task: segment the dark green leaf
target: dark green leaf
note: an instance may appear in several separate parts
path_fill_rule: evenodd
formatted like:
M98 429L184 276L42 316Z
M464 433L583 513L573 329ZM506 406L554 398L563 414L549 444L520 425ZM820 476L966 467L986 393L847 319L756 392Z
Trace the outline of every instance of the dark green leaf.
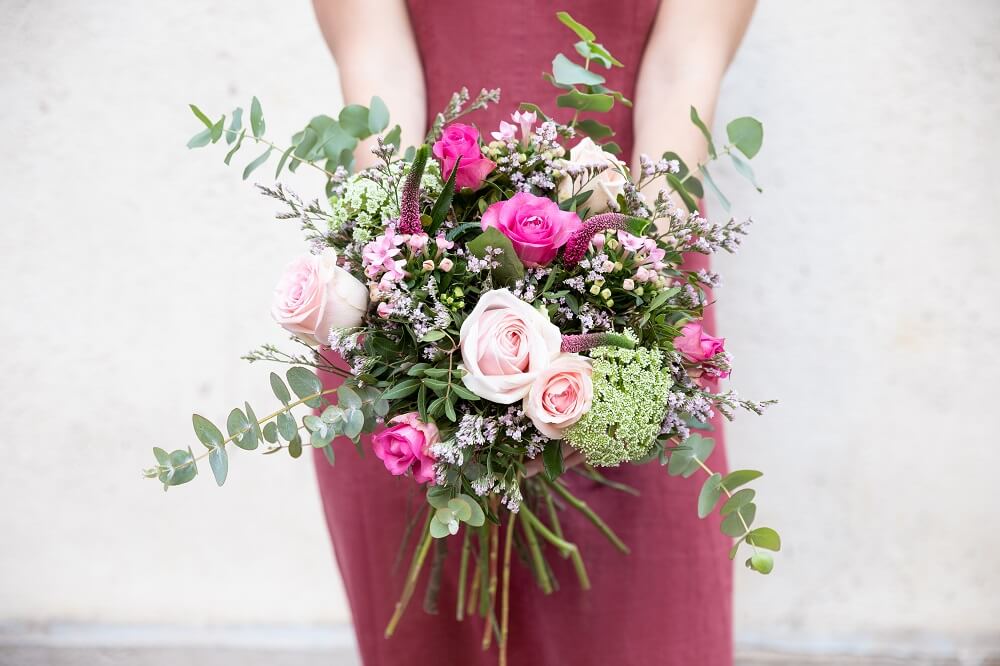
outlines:
M417 391L420 386L419 380L414 379L407 379L395 385L387 390L382 396L383 399L391 401L406 397Z
M272 149L269 147L266 151L247 165L244 170L241 179L246 180L252 173L254 171L265 163L271 153Z
M581 111L605 112L610 111L614 104L614 97L608 94L595 93L597 94L585 93L575 89L567 93L557 97L557 106L563 108L572 108Z
M557 83L565 85L583 84L584 85L597 85L605 83L605 78L599 74L588 70L570 60L563 54L560 53L555 56L552 62L552 73L554 78Z
M377 134L381 132L388 126L389 120L389 111L383 100L377 96L373 96L371 100L368 112L368 129L370 134Z
M452 171L444 185L440 194L435 202L431 212L431 224L427 232L433 235L445 219L451 207L455 190L455 183L457 176L459 166L461 162L461 155L456 162Z
M460 398L471 401L477 401L481 399L480 397L463 386L463 385L455 383L451 385L451 390L459 396Z
M541 121L546 121L550 119L539 106L535 104L526 102L522 102L519 106L519 110L534 112Z
M601 148L605 151L614 155L619 155L622 151L621 147L615 142L606 142L601 144Z
M297 459L302 455L303 447L301 439L297 434L288 444L288 453L293 459Z
M286 405L290 402L291 396L284 382L280 376L273 372L272 371L269 378L272 391L279 401Z
M699 199L704 198L704 191L701 182L693 176L690 176L682 181L684 188L695 197Z
M544 471L546 478L550 481L554 481L564 473L564 458L562 452L562 442L558 440L553 440L546 444L542 454Z
M322 398L315 395L322 391L322 383L314 372L302 366L297 366L289 369L286 373L288 385L295 394L300 400L312 396L317 396L304 401L306 405L312 408L319 408L323 406L324 402Z
M722 516L727 516L743 505L753 500L755 495L755 491L751 489L742 489L733 494L724 504L720 512Z
M726 475L722 481L722 485L731 492L736 488L756 479L762 476L762 472L754 470L735 470Z
M666 174L666 179L671 188L679 195L689 212L699 209L697 203L686 190L684 186L678 178L672 174Z
M365 138L370 135L369 128L369 110L363 106L356 104L351 104L343 108L340 113L338 118L340 127L349 134L359 139Z
M729 141L749 159L753 158L761 148L763 136L763 126L757 119L750 117L740 117L727 124L727 134Z
M208 448L221 447L223 444L224 437L219 429L209 420L197 414L193 414L192 419L194 430L198 439Z
M755 516L756 505L751 502L743 505L737 510L724 518L721 525L721 531L727 535L736 538L742 537L747 532L747 528L752 524Z
M576 128L593 139L598 140L613 136L615 133L612 128L597 121L592 119L584 119L577 122Z
M771 528L765 527L761 527L753 530L747 535L747 542L757 547L775 551L780 551L781 547L780 537L776 531Z
M709 154L713 159L717 157L717 155L711 133L700 117L697 110L694 106L690 106L690 120L696 125L703 135L706 140Z
M227 477L228 469L228 455L225 448L220 447L212 449L209 453L209 462L217 483L220 487L223 485Z
M556 14L558 20L571 29L578 37L586 42L591 42L595 40L596 36L590 29L573 19L571 15L565 11L561 11Z
M263 117L262 110L259 100L254 96L252 99L250 116L251 128L254 137L259 138L264 134L266 125Z
M697 510L699 518L704 518L711 514L721 494L721 487L720 483L723 476L719 473L715 473L706 479L699 494Z
M514 250L511 240L495 228L490 227L466 245L468 249L476 257L485 258L487 247L503 250L500 255L493 255L491 259L499 265L491 271L494 281L500 285L511 286L524 277L524 266L518 258Z

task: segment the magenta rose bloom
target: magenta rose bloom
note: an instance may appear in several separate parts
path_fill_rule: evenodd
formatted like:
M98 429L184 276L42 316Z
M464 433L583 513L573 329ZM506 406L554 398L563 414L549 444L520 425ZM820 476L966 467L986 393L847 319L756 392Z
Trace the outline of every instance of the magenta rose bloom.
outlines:
M435 460L431 452L431 447L440 442L439 431L435 424L421 422L416 411L392 418L388 423L388 428L376 434L372 438L374 453L393 475L402 475L412 468L414 477L418 483L433 482L435 477L434 472Z
M561 210L557 204L549 199L522 192L514 195L511 199L494 203L485 212L482 219L482 229L494 227L510 239L518 258L528 267L544 266L554 260L558 251L574 233L582 229L583 223L576 213Z
M435 157L441 161L444 177L449 178L460 157L455 183L457 189L468 188L475 190L481 187L486 177L496 167L495 163L482 155L479 143L479 131L471 126L459 123L453 123L445 128L440 139L433 144L432 151Z
M712 336L707 333L700 322L690 322L683 327L680 335L674 341L674 345L677 351L690 361L698 363L705 363L717 355L725 351L724 347L725 339ZM717 375L724 378L729 375L727 371Z

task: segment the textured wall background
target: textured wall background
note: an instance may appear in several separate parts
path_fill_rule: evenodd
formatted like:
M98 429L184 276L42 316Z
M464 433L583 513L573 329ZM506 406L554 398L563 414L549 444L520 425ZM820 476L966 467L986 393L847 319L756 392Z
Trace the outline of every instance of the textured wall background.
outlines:
M3 1L0 47L0 184L0 319L0 421L5 427L0 476L0 622L339 624L348 621L307 462L234 455L228 489L220 493L208 479L165 495L138 477L152 446L190 443L188 415L192 407L220 419L241 398L268 404L265 368L247 366L237 356L261 341L281 341L266 312L275 275L299 248L296 228L268 220L276 208L221 163L223 150L187 151L183 143L196 128L187 101L218 113L260 95L274 136L287 136L314 113L339 108L336 73L305 3ZM1000 4L990 0L809 3L764 0L723 92L719 119L750 113L764 119L767 139L757 170L767 190L760 198L729 178L737 209L759 220L743 254L718 261L729 285L721 294L721 326L738 361L734 378L746 396L783 399L768 418L743 417L732 429L732 458L762 468L762 518L781 529L787 545L771 578L738 573L737 626L743 644L818 651L862 651L888 645L935 653L1000 643L1000 540L993 486L1000 459L992 417L1000 331L1000 192L991 171L1000 143L995 123L1000 114ZM306 194L313 183L301 175L292 186Z

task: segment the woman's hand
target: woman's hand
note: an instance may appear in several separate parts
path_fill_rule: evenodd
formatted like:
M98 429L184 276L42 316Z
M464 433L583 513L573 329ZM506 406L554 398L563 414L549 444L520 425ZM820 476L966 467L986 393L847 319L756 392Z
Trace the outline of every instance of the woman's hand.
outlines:
M564 442L562 445L562 452L564 463L564 468L569 469L583 463L585 459L582 453L572 448L572 446ZM544 467L541 457L540 456L528 461L525 466L525 478L529 478L543 471Z

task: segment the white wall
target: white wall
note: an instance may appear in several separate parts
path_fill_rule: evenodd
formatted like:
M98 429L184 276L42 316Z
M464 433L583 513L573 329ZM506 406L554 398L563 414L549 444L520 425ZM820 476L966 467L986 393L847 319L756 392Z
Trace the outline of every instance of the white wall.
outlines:
M155 443L169 448L190 443L188 414L193 408L220 419L241 398L267 404L266 370L237 358L260 341L281 341L265 311L274 277L300 247L296 227L269 220L276 208L221 164L222 150L187 151L183 143L198 127L184 104L192 100L216 114L259 95L274 136L287 136L314 113L338 109L336 73L305 3L141 2L7 0L0 21L0 184L0 389L0 422L5 428L0 480L0 621L331 624L348 620L307 462L233 455L231 478L222 492L208 478L165 495L138 475ZM994 122L1000 115L1000 5L989 0L809 3L764 0L723 93L719 119L750 113L766 122L765 148L755 167L767 190L760 198L730 178L735 204L759 221L742 254L719 261L728 285L721 293L721 328L737 358L736 382L746 396L780 398L783 403L766 418L743 417L730 431L735 462L762 468L761 517L782 530L787 545L769 579L738 571L737 627L744 643L855 650L880 642L942 646L1000 641L1000 539L992 484L1000 458L991 420L998 355L1000 268L999 191L992 170L1000 144ZM307 195L315 182L299 177L295 188Z

